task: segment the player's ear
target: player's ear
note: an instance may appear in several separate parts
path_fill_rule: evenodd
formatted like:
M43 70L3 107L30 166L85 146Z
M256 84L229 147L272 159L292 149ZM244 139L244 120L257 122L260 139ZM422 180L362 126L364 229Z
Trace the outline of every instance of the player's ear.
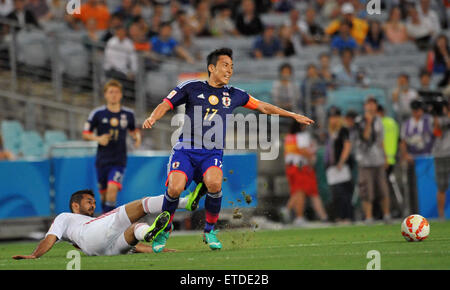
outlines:
M72 202L71 207L71 211L74 213L79 213L80 204L76 202Z
M208 70L210 73L214 71L215 69L215 65L213 64L209 64L208 66Z

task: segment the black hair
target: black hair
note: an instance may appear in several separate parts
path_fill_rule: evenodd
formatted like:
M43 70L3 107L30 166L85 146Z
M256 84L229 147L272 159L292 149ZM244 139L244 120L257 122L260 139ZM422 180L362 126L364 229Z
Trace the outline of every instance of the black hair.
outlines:
M233 52L232 49L224 47L224 48L217 49L208 54L207 59L207 66L208 75L209 77L210 73L208 68L210 64L213 64L215 67L217 64L217 62L220 56L224 55L228 56L232 59Z
M280 73L286 68L288 68L291 72L292 74L293 72L293 68L291 64L287 63L282 63L279 67L279 73Z
M95 198L95 196L92 190L88 189L83 189L85 190L80 190L72 194L69 203L69 207L71 212L73 212L72 206L72 202L73 203L81 204L80 203L83 198L83 195L86 194L90 195Z

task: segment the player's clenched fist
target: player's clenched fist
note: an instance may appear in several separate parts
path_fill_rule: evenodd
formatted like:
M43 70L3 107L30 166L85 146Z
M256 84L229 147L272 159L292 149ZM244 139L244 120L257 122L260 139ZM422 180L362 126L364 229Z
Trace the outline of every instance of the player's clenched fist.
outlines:
M111 137L110 134L104 134L98 137L98 143L103 146L107 146L109 142Z

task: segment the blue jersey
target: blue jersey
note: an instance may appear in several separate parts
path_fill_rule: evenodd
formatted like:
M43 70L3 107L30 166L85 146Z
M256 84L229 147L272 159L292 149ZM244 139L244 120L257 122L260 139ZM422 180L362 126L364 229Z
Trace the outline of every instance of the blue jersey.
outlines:
M126 142L127 130L134 131L135 129L135 119L134 112L130 109L122 106L120 112L112 112L108 110L106 106L102 106L95 109L91 112L85 125L83 133L92 133L95 129L97 135L110 134L110 141L105 147L99 144L97 149L96 164L97 167L113 166L126 166L126 162L127 158L126 153Z
M212 149L213 148L223 150L226 131L227 116L232 116L232 111L237 107L243 106L252 109L256 108L257 100L253 98L246 92L240 89L227 85L220 88L216 88L209 85L207 81L192 80L183 83L174 88L164 100L173 108L182 104L186 104L185 118L184 123L179 140L184 148L188 147Z

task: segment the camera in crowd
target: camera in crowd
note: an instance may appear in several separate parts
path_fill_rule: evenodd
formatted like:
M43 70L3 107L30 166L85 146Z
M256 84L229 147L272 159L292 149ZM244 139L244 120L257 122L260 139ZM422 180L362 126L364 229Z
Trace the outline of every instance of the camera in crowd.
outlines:
M428 91L423 90L419 91L419 95L421 99L422 107L426 113L430 114L434 116L443 116L445 113L444 108L448 106L448 100L444 97L442 93L438 91Z

